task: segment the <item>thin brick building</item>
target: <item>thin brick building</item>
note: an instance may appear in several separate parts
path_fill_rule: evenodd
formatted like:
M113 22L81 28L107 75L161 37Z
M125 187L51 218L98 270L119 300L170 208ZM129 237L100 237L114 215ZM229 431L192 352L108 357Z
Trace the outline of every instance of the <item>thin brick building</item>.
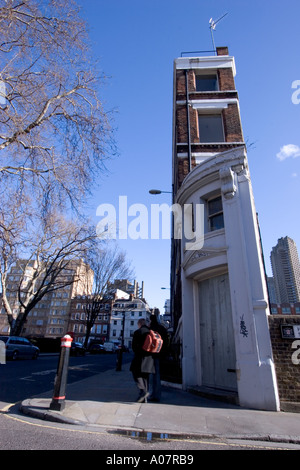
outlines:
M171 252L171 308L174 325L175 339L181 346L182 381L184 389L196 389L201 393L226 394L242 406L260 409L279 410L279 403L268 323L268 297L257 221L246 150L242 129L238 94L234 79L236 72L234 57L230 56L226 47L217 48L216 55L178 58L174 62L173 125L173 204L184 208L185 214L181 227L174 224Z

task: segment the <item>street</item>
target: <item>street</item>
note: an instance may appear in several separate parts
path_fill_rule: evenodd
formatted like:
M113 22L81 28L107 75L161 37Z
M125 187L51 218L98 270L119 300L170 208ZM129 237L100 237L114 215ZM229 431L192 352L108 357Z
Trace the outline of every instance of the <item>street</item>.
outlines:
M100 426L80 426L56 423L41 420L26 416L20 413L18 404L21 400L48 392L52 392L58 359L58 355L50 356L41 355L36 361L32 360L9 362L5 365L0 366L1 385L0 394L0 450L93 450L102 451L99 455L100 462L107 464L115 462L117 458L121 459L122 455L143 455L143 466L139 465L142 469L152 460L151 465L159 465L168 458L169 463L184 463L183 460L190 456L190 463L186 460L186 464L195 465L198 461L198 450L271 450L300 449L297 445L265 442L256 442L215 439L186 439L166 438L154 439L149 432L144 436L136 436L114 430L107 430ZM83 357L70 357L68 383L76 382L94 374L114 368L116 364L116 354L92 355L87 354ZM131 360L130 354L123 354L123 364ZM171 459L172 454L176 460Z
M193 456L193 465L200 463L198 451L203 450L210 451L225 450L229 451L272 450L300 450L298 445L274 443L267 442L231 441L218 439L212 440L205 439L193 440L172 439L168 440L148 440L122 436L97 427L89 428L54 423L37 420L20 415L16 409L9 413L0 413L0 450L76 450L103 451L97 453L97 463L105 463L105 459L109 457L127 455L148 457L159 454L160 459L167 459L170 454L180 455L184 457ZM247 455L247 458L256 453Z
M32 397L53 389L55 376L59 357L58 355L42 355L36 360L7 361L5 365L0 365L0 375L1 379L0 392L0 410L3 404L14 403L30 397ZM116 354L110 354L92 355L88 354L82 357L70 357L68 373L68 384L112 368L116 367ZM130 360L129 354L123 354L123 362Z

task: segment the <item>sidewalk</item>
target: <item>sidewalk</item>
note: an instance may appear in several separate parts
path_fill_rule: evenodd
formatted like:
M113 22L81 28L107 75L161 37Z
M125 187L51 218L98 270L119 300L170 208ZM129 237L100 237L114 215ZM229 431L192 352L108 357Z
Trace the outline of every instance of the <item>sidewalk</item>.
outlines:
M137 432L149 434L187 437L228 438L300 443L300 413L273 412L244 409L238 406L211 400L183 391L177 386L163 382L162 399L160 403L150 403L144 404L136 403L137 390L129 370L129 364L124 364L121 371L110 370L75 383L67 385L65 408L62 412L53 411L49 409L52 396L52 391L36 397L25 400L20 404L20 409L24 414L41 419L82 426L100 426L108 431L125 433L129 435Z

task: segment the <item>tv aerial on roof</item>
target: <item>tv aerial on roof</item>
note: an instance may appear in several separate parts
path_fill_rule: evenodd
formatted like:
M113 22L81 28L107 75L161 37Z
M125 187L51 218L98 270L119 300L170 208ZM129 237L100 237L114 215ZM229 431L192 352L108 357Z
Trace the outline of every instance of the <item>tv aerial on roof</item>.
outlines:
M210 26L209 26L211 33L212 40L213 46L213 50L216 51L215 45L214 41L213 32L216 28L216 25L229 13L226 13L223 15L215 21L211 17L209 21Z

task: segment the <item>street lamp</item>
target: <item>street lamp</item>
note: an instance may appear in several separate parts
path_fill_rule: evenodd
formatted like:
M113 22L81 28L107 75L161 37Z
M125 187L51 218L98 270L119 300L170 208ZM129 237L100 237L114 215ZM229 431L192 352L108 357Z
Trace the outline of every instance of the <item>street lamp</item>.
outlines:
M156 189L153 189L149 190L149 193L153 195L155 195L163 193L167 193L172 194L172 192L170 191L164 191Z

